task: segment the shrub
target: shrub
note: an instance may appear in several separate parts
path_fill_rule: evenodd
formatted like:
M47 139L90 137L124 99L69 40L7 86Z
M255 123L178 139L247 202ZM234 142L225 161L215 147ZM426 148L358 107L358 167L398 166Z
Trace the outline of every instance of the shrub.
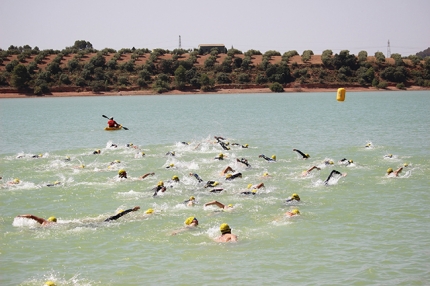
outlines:
M244 83L248 83L250 82L250 78L248 74L244 73L240 73L237 78L238 82L243 84Z
M217 83L222 84L229 84L231 83L231 79L230 79L228 74L226 73L218 73L216 77L216 79Z
M312 55L314 55L314 53L310 50L305 50L302 55L302 61L305 62L309 61L310 60Z
M11 85L19 89L23 89L27 87L28 85L28 81L31 79L26 67L21 64L17 64L14 68L11 74Z
M269 87L272 92L284 92L284 89L282 85L276 82L272 84L271 83L270 87Z
M396 86L397 88L402 90L406 90L406 88L403 82L402 83L398 83Z
M382 89L386 89L388 85L387 82L383 81L382 81L378 83L377 88Z

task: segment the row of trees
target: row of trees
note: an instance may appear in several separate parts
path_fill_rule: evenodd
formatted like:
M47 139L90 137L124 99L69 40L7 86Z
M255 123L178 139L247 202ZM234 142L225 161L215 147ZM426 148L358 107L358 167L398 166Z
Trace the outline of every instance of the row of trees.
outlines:
M238 84L248 84L267 85L274 91L282 91L284 85L293 82L304 84L316 83L321 84L354 84L384 88L390 83L395 83L399 88L403 88L408 84L430 86L430 57L423 61L417 56L409 56L407 65L400 54L393 54L394 65L388 65L384 55L379 52L375 53L375 62L368 61L368 52L362 51L356 56L345 50L336 55L330 50L325 50L321 56L322 65L306 64L312 59L313 53L310 49L301 53L301 59L305 64L301 65L290 60L299 54L293 50L282 54L273 50L268 51L263 54L257 50L249 50L245 53L233 48L229 50L221 63L217 48L211 50L202 66L196 65L200 55L198 50L191 50L176 49L172 51L160 49L151 50L145 49L122 49L118 51L111 49L95 50L89 41L76 41L74 45L61 51L47 50L40 51L37 47L33 48L29 46L17 47L12 46L6 51L0 51L0 64L13 54L17 55L17 59L6 64L5 71L0 73L0 86L9 86L25 90L32 89L35 94L44 94L56 87L69 86L97 91L128 88L151 88L160 93L174 88L179 89L193 88L207 91L213 89L215 85ZM261 56L262 60L257 66L252 63L256 55ZM281 57L280 63L272 63L271 59L275 56ZM143 56L147 57L145 64L135 64ZM172 59L161 59L164 54L170 54ZM47 57L55 55L52 61L46 62ZM90 54L94 56L84 61ZM129 60L123 61L126 55ZM45 68L40 67L47 63Z

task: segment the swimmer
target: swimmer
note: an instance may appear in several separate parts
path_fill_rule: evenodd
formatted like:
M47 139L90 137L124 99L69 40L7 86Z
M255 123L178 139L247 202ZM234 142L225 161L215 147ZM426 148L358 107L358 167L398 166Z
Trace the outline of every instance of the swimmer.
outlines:
M302 172L302 176L308 176L306 175L310 174L311 171L315 169L320 170L322 169L318 168L320 167L314 166L312 167L307 170Z
M334 162L331 160L326 160L323 162L326 166L329 165L334 165Z
M120 164L122 162L120 160L116 160L114 161L109 163L109 167L116 164Z
M294 151L301 155L303 159L307 159L311 156L308 154L306 154L297 149L293 149L293 151Z
M175 176L172 176L172 181L178 183L180 182L180 180L178 176L177 175L173 175Z
M272 155L271 158L268 157L263 154L262 154L257 157L262 158L269 162L273 162L276 161L276 155Z
M247 195L256 195L257 191L257 189L253 189L252 191L245 191L240 193L240 194Z
M243 148L248 148L249 145L247 144L242 145L238 143L233 143L230 145L235 146L241 146Z
M213 189L209 192L214 193L218 193L223 191L223 189L221 188L217 188Z
M46 186L50 187L58 185L61 185L61 182L57 181L55 181L55 182L51 184L47 184Z
M268 173L268 172L264 172L262 176L263 178L267 178L272 176Z
M217 160L224 160L224 155L225 154L221 153L213 159Z
M196 217L189 217L185 220L184 224L186 225L183 228L173 232L172 235L175 235L181 232L195 228L199 225L199 223Z
M166 169L173 168L176 166L172 163L170 163L166 168Z
M299 202L300 200L300 198L298 194L294 193L285 201L288 203L292 201L295 201Z
M97 150L96 150L91 154L101 154L101 150L99 149Z
M8 181L7 184L11 185L15 185L20 184L21 180L20 182L20 179L16 178L11 181Z
M223 149L226 150L230 150L230 147L228 147L228 144L222 141L218 141L218 142Z
M196 202L195 199L194 195L193 197L192 195L189 199L184 201L184 204L187 206L194 206Z
M113 142L110 147L115 148L119 147L116 145L118 144L113 144Z
M145 214L153 214L154 212L155 211L151 208L147 209L144 213Z
M153 176L156 174L153 172L149 172L151 173L147 173L139 177L140 179L144 179L149 176Z
M118 171L118 178L123 178L127 179L127 172L123 169L122 169Z
M236 178L240 178L238 177L242 178L242 173L238 172L240 173L232 174L227 174L225 180L229 180L230 181Z
M209 202L205 204L204 203L204 207L210 206L211 205L215 205L224 210L228 210L233 208L233 204L225 205L217 201L212 201L210 202Z
M41 154L37 154L39 155L33 155L32 158L40 158L44 156Z
M166 191L166 186L165 188L164 183L163 181L159 181L157 185L157 186L152 189L154 192L153 196L157 196L157 195L159 191L164 192Z
M343 174L338 171L334 170L332 170L328 177L324 182L325 185L328 185L329 180L335 175L342 175L340 176L344 177L348 174L346 173Z
M167 156L175 156L175 151L170 151L165 154Z
M139 210L140 208L139 206L135 206L134 208L123 211L120 211L119 213L104 220L105 222L109 221L116 220L128 213L134 211L132 212Z
M384 158L393 158L393 155L391 154L386 154L388 155L384 155Z
M372 143L367 143L365 146L365 148L371 148L372 147Z
M217 242L235 242L238 240L237 236L231 233L231 229L228 224L224 223L220 225L221 236L214 240Z
M220 136L214 136L215 139L219 142L220 140L224 140L226 139Z
M185 145L190 145L188 144L190 143L186 142L182 141L184 142L180 142Z
M67 161L65 162L70 161L71 161L71 160L70 156L66 156L64 159L64 161Z
M292 210L285 213L285 214L287 217L291 217L300 215L300 211L298 209L294 209Z
M23 215L19 215L16 217L26 218L31 219L36 221L43 226L46 226L57 222L57 218L52 216L47 219L42 218L29 214L25 214Z
M349 160L345 158L344 158L340 160L339 159L339 164L345 165L347 166L353 163L353 160L349 159Z
M191 173L188 175L193 176L197 179L199 183L203 182L203 181L199 176L199 175L195 173Z
M203 187L206 188L210 187L214 187L220 184L218 183L220 182L214 181L207 181L205 186Z
M247 189L259 189L263 187L265 187L264 183L260 183L256 185L248 184Z
M251 167L251 166L248 161L247 159L243 158L239 159L236 159L236 161L241 163L247 166L247 167Z
M396 170L395 171L391 168L387 169L387 176L392 177L398 177L400 172L403 170L403 167L401 167Z

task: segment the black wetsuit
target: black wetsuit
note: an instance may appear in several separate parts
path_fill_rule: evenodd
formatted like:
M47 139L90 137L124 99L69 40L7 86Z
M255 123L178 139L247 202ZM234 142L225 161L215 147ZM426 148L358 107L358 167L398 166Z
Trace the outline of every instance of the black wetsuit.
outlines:
M191 174L197 179L199 183L203 182L203 181L199 176L199 175L195 173Z
M242 173L238 173L234 174L231 176L225 179L228 180L232 180L238 177L242 177Z
M209 192L216 193L223 191L223 189L221 188L217 188L219 189L213 189Z
M215 181L207 181L205 187L206 188L210 187L214 187L215 185Z
M166 189L166 187L162 186L158 186L152 189L154 192L153 196L157 196L158 192L160 191L164 192Z
M273 159L268 157L263 154L258 157L261 157L267 161L276 161Z
M340 173L340 172L336 170L332 170L330 174L326 180L324 182L325 185L328 185L329 180L333 177L334 174L342 175L342 173Z
M119 218L132 211L133 211L133 209L129 209L124 211L120 213L119 213L116 215L110 217L105 220L105 222L119 219Z
M221 142L223 141L218 141L218 142L224 150L230 150L230 148L225 144L227 143Z
M246 192L242 192L239 194L250 195L255 195L256 193L257 192L248 191L244 191Z
M244 164L248 167L251 167L251 165L249 164L247 159L243 158L239 159L236 159L238 160L236 161Z
M295 151L301 155L302 157L306 159L307 157L308 159L308 156L299 150L297 149L292 150Z

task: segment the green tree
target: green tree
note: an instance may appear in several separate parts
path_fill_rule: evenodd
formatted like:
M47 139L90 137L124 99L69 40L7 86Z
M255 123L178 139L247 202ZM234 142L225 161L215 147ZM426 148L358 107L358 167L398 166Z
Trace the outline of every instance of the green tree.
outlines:
M272 92L284 92L284 89L282 85L277 82L274 83L269 86L271 87L269 87Z
M21 64L17 64L14 68L11 75L11 85L19 89L24 89L28 87L28 82L31 78L25 66Z
M228 73L218 73L216 77L216 80L218 84L229 84L231 83L231 79L229 77Z
M201 74L200 79L201 89L204 91L208 91L212 89L213 89L214 83L214 79L210 78L206 73L202 73L204 74Z
M177 89L181 90L185 87L186 81L186 70L181 64L175 71L175 85Z
M82 40L79 40L75 41L75 42L73 47L79 50L93 49L93 48L92 44L88 41Z

